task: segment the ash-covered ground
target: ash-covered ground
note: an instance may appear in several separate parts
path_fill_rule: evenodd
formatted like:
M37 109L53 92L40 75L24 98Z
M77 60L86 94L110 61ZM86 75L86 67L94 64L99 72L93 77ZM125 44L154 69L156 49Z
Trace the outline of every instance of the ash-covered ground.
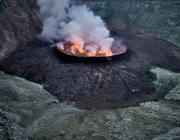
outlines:
M92 109L99 109L121 107L132 105L136 105L141 102L150 100L154 100L157 96L155 88L149 77L150 69L154 66L159 65L173 69L180 70L180 49L168 42L153 36L139 33L134 33L127 31L120 30L113 34L114 36L119 38L128 48L128 53L108 61L91 59L86 60L82 59L78 59L71 57L63 57L59 51L55 48L46 43L39 40L30 41L26 46L20 46L18 50L16 51L3 61L0 64L0 70L10 74L16 75L38 83L42 84L44 88L52 94L57 96L64 100L73 102L76 105L83 108Z

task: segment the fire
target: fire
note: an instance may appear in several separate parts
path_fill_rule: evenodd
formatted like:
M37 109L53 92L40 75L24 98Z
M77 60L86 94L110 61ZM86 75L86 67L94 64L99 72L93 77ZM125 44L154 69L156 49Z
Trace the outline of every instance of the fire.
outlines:
M93 57L97 54L89 54L88 52L87 56L89 57Z
M111 50L108 50L108 54L107 52L106 57L114 56L113 55L113 54Z
M117 44L113 49L113 46L107 50L106 50L102 48L107 48L105 47L101 48L96 45L97 44L86 43L83 47L78 43L74 43L74 44L70 42L61 42L57 44L57 47L58 49L66 54L71 55L82 57L110 57L114 55L126 53L127 52L127 48L121 44L119 45Z
M61 48L59 49L64 50L64 44L62 43L58 43L58 48Z
M84 50L80 48L81 47L77 44L79 43L75 43L74 48L80 53L84 53Z
M109 49L107 53L106 52L102 50L98 51L98 54L101 55L106 55L104 56L109 57L113 55L112 51Z
M64 46L60 49L64 50Z
M100 50L99 52L98 50L98 54L102 55L106 53L102 50Z

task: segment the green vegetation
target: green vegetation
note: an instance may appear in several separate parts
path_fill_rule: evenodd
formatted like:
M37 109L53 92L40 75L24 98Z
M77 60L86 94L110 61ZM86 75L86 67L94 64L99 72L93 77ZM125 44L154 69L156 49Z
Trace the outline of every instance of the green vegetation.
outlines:
M8 5L9 1L10 0L0 0L0 11L4 10Z

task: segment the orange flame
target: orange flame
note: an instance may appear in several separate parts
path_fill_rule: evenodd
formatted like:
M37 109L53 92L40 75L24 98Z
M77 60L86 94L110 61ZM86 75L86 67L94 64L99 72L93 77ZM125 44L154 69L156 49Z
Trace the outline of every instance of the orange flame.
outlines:
M107 54L106 52L102 50L98 51L98 54L101 55L106 55L104 56L109 57L113 55L112 51L109 49Z
M61 50L64 50L64 46L63 47L62 45Z
M100 50L99 52L98 50L98 54L102 55L106 53L102 50Z
M77 44L79 43L75 43L75 45L74 46L77 51L81 53L84 53L84 50L80 48L81 47Z
M96 55L97 54L89 54L88 52L87 56L92 57Z
M79 46L76 42L74 46L76 49L79 49Z
M108 50L108 54L106 54L106 58L107 57L113 56L113 54L111 50Z
M59 47L60 50L65 51L74 55L78 55L78 53L81 57L81 55L91 57L99 56L102 57L108 57L113 56L113 54L110 48L108 51L107 50L103 50L101 47L101 49L94 52L89 51L91 50L86 49L86 46L83 47L83 48L78 44L80 43L73 43L75 44L69 43L69 46L68 43L65 44L64 44L60 46ZM95 48L95 49L99 49L97 48L99 47ZM127 48L122 48L125 49Z

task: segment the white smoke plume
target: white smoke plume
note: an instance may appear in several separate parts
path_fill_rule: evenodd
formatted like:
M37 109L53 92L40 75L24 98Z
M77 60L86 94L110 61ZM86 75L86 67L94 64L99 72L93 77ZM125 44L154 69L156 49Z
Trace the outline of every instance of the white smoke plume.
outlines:
M96 51L97 47L93 47L96 45L102 50L107 53L112 44L114 40L114 39L109 37L110 33L102 19L98 16L95 16L93 12L85 5L81 5L77 6L77 5L70 6L70 0L38 0L38 5L40 6L40 10L41 14L43 14L44 17L43 28L41 35L41 36L49 41L53 41L55 39L62 39L66 41L68 41L74 44L77 42L81 50L82 49L84 48L86 43L90 43L95 45L89 46L87 46L87 49L92 52Z

